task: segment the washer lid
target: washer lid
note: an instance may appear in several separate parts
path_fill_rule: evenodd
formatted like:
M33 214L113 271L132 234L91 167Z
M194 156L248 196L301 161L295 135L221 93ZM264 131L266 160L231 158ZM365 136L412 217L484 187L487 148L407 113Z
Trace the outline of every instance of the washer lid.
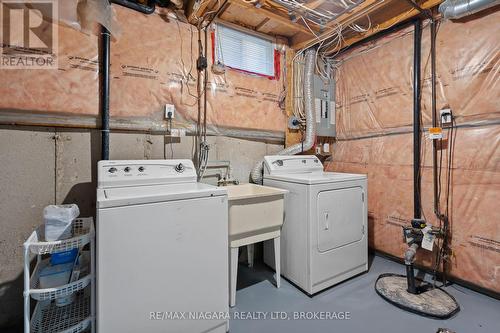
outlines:
M103 208L160 202L178 200L199 198L217 196L223 196L227 195L226 189L203 183L180 183L178 184L157 185L126 187L122 187L98 189L97 194L97 204L98 208Z
M337 173L339 172L324 172L322 171L316 172L312 172L300 173L289 173L273 175L265 175L266 179L297 183L311 185L337 182L366 179L368 177L363 174Z

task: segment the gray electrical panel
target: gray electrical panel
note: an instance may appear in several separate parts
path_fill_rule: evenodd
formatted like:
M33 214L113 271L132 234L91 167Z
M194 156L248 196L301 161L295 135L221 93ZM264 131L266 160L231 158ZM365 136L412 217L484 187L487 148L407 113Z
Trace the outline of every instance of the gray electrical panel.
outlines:
M315 107L317 128L316 132L317 136L336 137L335 112L335 83L333 79L325 79L318 75L314 75L314 101Z

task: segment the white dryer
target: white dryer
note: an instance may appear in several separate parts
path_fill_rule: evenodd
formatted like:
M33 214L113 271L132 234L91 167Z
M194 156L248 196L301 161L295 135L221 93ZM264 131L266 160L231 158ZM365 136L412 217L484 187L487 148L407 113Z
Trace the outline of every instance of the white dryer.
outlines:
M97 212L97 327L99 333L116 332L158 332L214 332L223 333L227 331L228 303L228 217L227 194L225 189L197 182L196 171L191 160L142 160L138 161L99 161L98 167Z
M360 273L368 270L367 223L367 175L330 172L323 171L323 165L316 156L297 155L295 156L265 156L264 185L285 189L290 191L285 200L285 219L281 233L281 275L295 284L308 294L311 295ZM274 267L274 251L268 243L264 245L264 260L267 265Z

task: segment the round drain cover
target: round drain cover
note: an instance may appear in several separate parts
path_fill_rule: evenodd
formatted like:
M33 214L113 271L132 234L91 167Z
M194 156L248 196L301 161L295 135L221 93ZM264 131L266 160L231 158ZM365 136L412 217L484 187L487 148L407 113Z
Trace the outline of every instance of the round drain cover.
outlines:
M406 276L393 274L381 274L378 278L375 285L376 292L383 298L390 303L403 309L421 315L441 319L447 319L457 313L460 309L459 305L453 297L441 288L435 287L421 280L417 280L420 285L419 287L420 293L416 294L412 294L407 291L407 283Z

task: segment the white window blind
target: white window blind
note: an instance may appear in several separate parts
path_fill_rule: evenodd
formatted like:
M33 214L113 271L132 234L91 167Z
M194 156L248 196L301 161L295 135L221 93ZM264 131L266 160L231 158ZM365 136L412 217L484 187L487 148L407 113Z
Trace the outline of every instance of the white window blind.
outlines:
M229 67L263 75L274 76L274 45L272 41L219 24L218 23L216 34L216 47L217 61Z

